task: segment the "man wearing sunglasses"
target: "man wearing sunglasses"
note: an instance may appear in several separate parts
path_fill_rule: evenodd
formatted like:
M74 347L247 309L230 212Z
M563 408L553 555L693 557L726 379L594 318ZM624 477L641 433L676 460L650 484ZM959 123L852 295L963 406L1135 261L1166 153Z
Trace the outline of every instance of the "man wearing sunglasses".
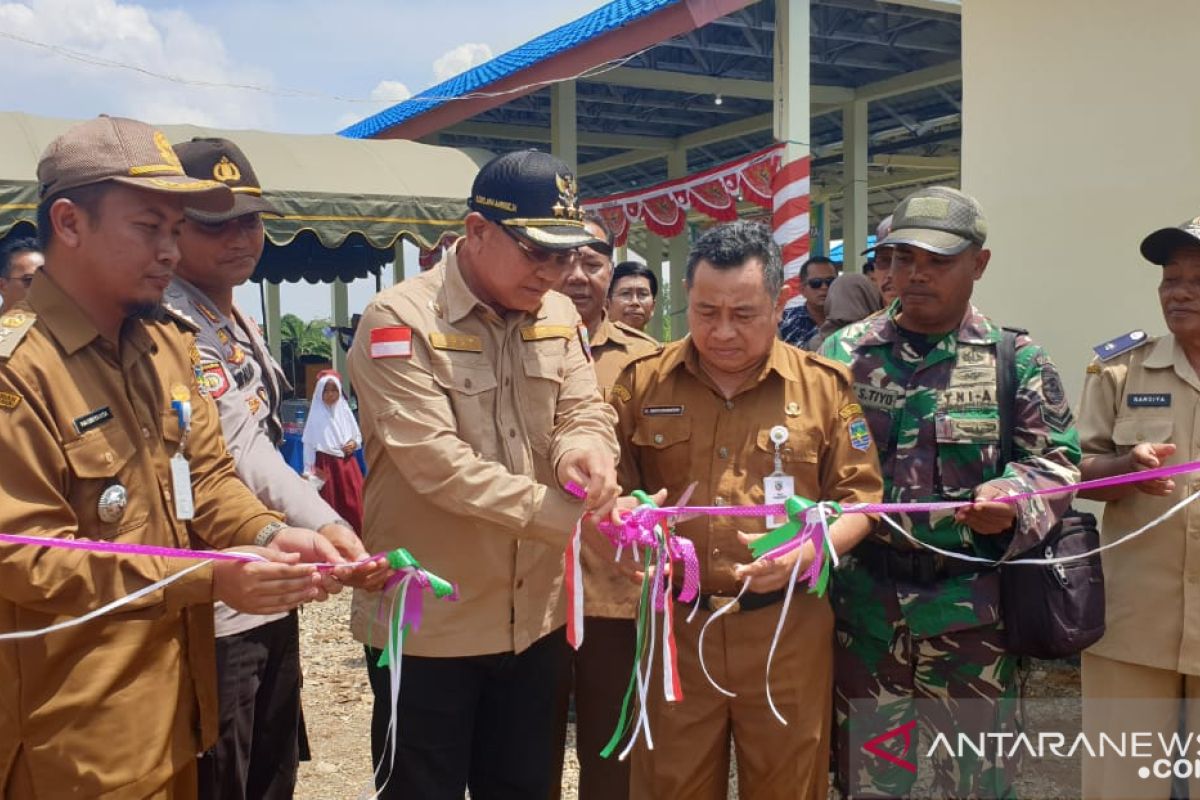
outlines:
M829 288L838 274L837 263L825 257L813 256L801 267L800 278L800 294L806 300L804 304L787 309L780 325L780 337L786 342L802 349L812 349L810 345L820 327L825 322L825 303Z
M24 298L33 280L34 275L45 261L37 241L33 238L21 237L6 242L0 249L0 313L9 310Z
M543 798L548 795L554 750L554 708L564 651L563 553L582 514L607 515L617 498L615 412L600 396L587 331L570 299L554 291L577 262L575 250L598 242L584 227L573 176L565 164L548 154L527 149L499 156L482 167L473 184L463 237L451 245L437 266L378 295L366 308L348 364L359 397L366 458L364 541L373 553L405 546L424 567L458 584L458 601L426 603L420 629L410 631L404 645L403 679L395 706L390 693L389 668L378 664L388 631L377 622L379 593L355 592L352 633L367 646L367 667L375 697L371 744L382 798L473 796ZM388 724L394 710L401 719L393 759L388 742ZM563 490L568 481L585 487L587 500L582 503Z
M251 277L266 245L262 214L279 214L265 197L250 162L237 145L227 139L198 138L173 147L187 175L225 183L236 198L231 209L218 213L188 209L179 239L180 261L165 298L193 319L200 330L196 338L201 360L196 370L219 410L222 430L239 477L268 506L285 514L288 523L319 531L350 561L368 556L355 532L319 495L316 489L289 466L277 448L283 437L279 412L283 391L290 388L256 326L233 302L233 290ZM299 760L308 751L301 718L298 618L296 612L266 616L241 614L219 603L215 607L220 725L218 744L204 755L199 766L200 800L230 800L291 798ZM349 582L355 585L386 578L383 567L362 567Z

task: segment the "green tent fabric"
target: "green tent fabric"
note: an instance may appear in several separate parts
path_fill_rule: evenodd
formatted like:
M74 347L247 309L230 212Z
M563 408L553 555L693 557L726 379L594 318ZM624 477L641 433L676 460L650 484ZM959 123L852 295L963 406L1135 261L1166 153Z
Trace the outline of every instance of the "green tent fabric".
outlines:
M491 156L487 151L446 148L402 140L355 140L332 135L304 135L210 129L187 125L158 126L173 144L199 136L220 136L236 142L248 156L264 188L264 196L274 202L284 216L265 219L268 246L254 279L321 282L359 278L391 261L398 238L404 237L423 248L433 247L443 236L460 234L471 184L479 167ZM35 221L37 201L36 164L47 144L76 121L0 112L0 239L11 232L28 233Z

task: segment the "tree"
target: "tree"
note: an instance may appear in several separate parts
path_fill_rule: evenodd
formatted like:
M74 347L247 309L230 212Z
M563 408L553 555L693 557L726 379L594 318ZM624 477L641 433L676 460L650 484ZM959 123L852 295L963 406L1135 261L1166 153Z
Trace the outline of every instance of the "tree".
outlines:
M331 343L324 330L331 324L328 320L320 319L306 323L294 314L284 314L281 319L281 365L290 383L303 395L304 381L304 369L302 365L306 362L331 361Z

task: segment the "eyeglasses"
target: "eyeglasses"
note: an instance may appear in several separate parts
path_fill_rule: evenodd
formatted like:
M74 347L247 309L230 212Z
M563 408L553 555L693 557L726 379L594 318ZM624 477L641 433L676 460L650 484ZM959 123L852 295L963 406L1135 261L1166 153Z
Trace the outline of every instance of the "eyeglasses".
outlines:
M496 223L503 232L516 243L528 259L538 266L546 266L552 264L560 269L571 265L580 255L575 249L556 251L547 250L536 246L526 241L504 225Z
M834 281L836 277L831 277L827 278L811 278L806 281L809 288L815 290L830 286Z
M653 296L649 289L625 289L613 294L614 298L618 299L625 302L642 301L649 301Z

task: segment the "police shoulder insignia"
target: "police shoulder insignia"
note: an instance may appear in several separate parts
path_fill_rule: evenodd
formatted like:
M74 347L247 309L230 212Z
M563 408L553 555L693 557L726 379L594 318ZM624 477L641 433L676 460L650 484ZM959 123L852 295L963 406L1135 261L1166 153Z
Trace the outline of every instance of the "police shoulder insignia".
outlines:
M861 451L866 451L871 447L872 441L869 428L864 417L858 416L849 421L847 428L851 446L855 449Z
M12 410L16 408L20 403L22 399L21 395L12 392L0 391L0 409Z
M1148 335L1143 330L1135 330L1094 347L1093 350L1102 361L1106 361L1150 342Z
M208 362L200 364L197 368L197 375L201 390L214 399L221 397L230 387L228 375L222 364L218 362Z
M437 332L430 332L427 337L431 347L438 350L483 353L482 337L465 334L448 334Z
M177 307L167 302L163 302L161 306L168 318L174 321L182 327L193 333L199 332L200 328L197 322Z
M1087 374L1100 374L1102 370L1100 364L1093 361L1087 366L1086 371Z
M569 325L533 325L520 328L520 333L522 340L527 342L554 338L569 339L575 334L575 330Z
M30 312L15 311L0 317L0 359L8 359L12 354L36 321L36 315Z

